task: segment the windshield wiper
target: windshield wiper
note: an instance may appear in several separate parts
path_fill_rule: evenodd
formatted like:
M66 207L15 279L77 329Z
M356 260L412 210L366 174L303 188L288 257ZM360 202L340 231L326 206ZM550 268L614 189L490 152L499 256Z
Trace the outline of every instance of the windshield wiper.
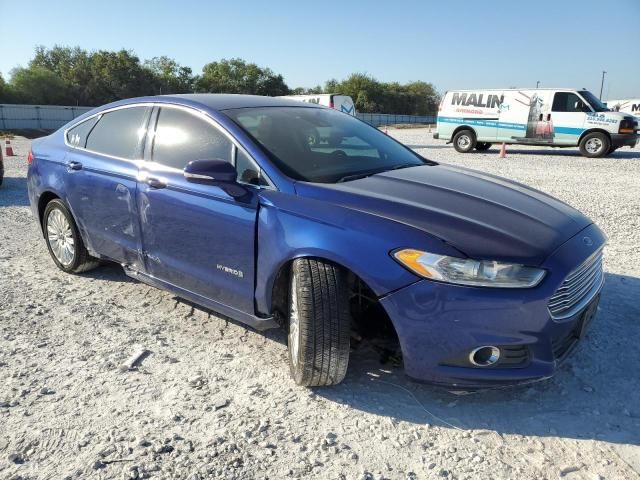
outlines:
M353 180L364 178L380 173L380 170L374 170L376 171L363 172L363 173L347 175L342 177L338 179L336 183L340 183Z
M348 181L360 179L368 177L376 174L383 173L388 171L417 166L421 164L407 163L405 164L400 164L390 167L386 167L378 169L371 171L348 175L342 177L335 183L340 183Z

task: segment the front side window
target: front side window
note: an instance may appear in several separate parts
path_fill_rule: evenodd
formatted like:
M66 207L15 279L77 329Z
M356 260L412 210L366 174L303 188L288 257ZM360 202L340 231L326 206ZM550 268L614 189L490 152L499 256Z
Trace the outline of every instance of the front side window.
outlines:
M191 160L222 160L232 163L232 142L220 131L204 119L181 109L166 107L162 107L159 112L152 150L152 160L161 164L178 169L183 169Z
M293 179L306 181L331 183L346 181L397 168L424 165L425 161L416 154L378 130L350 116L330 109L301 107L262 107L226 110L225 113L240 126L260 144L284 173Z
M145 133L145 123L150 107L130 107L108 112L100 116L99 120L88 136L86 143L86 148L99 153L127 159L135 159L139 153L139 149Z
M582 113L591 111L589 107L584 103L580 97L574 93L568 92L556 92L554 98L552 109L553 112L580 112Z

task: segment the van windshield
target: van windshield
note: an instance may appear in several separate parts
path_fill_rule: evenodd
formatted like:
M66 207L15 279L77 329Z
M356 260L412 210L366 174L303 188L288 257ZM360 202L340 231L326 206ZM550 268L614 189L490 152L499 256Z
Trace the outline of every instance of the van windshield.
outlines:
M590 105L596 112L601 112L610 111L610 109L603 103L593 94L589 91L584 90L579 92L579 93Z
M407 167L430 164L411 150L373 127L349 115L325 108L291 107L261 107L225 110L224 112L260 144L280 169L288 176L294 179L313 182L332 183L349 181L390 170Z

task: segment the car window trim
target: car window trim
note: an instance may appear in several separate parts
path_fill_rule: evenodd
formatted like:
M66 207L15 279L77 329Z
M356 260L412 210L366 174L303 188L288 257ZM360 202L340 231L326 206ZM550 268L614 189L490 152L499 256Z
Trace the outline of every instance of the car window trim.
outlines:
M161 166L163 170L166 170L184 173L182 169L162 164L153 160L153 147L155 139L155 133L159 116L159 111L165 107L180 109L203 120L208 123L225 136L232 143L232 165L235 167L237 163L237 152L241 149L258 170L262 177L269 185L259 185L238 181L240 184L253 187L259 189L266 189L277 190L274 184L263 169L254 158L217 120L213 118L204 111L189 106L167 103L155 103L156 110L153 125L149 124L147 131L145 133L149 140L144 142L149 148L149 154L147 158L143 158L144 164L151 164L155 166Z
M243 182L237 182L245 185L260 189L278 190L276 186L256 160L217 120L213 118L206 112L193 107L178 104L153 102L142 102L131 104L121 105L100 111L66 128L63 133L63 139L66 146L73 149L80 150L110 158L135 164L139 168L147 164L161 165L169 169L183 173L183 170L167 166L145 159L152 119L155 122L153 126L153 133L155 133L158 115L157 112L162 107L169 107L182 109L192 114L195 113L220 131L229 138L232 144L243 151L259 170L268 185L256 185ZM131 159L112 155L92 150L82 147L70 144L68 141L67 135L70 130L95 117L100 117L108 113L122 109L137 107L151 107L145 123L146 126L142 143L142 148L140 149L141 158L135 159ZM153 137L150 140L152 146ZM149 156L151 158L152 147Z
M67 147L88 152L94 154L127 162L139 165L143 158L138 158L134 159L121 157L89 149L85 147L76 146L69 143L68 140L67 135L70 130L95 117L100 117L108 113L126 108L145 107L152 107L155 105L150 102L122 105L103 110L92 115L72 125L63 131L64 142ZM148 126L149 118L151 114L152 110L149 110L146 118L143 123ZM91 133L96 125L100 122L100 118L99 119L91 130ZM143 153L139 147L137 153ZM147 131L144 132L146 142ZM140 142L144 145L144 141Z

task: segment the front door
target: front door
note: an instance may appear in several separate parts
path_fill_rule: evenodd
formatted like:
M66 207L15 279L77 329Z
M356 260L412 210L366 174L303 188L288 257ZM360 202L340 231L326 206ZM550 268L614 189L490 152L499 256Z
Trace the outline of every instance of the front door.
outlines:
M550 117L553 127L554 139L552 143L562 145L577 145L581 134L584 130L584 124L586 117L586 113L592 111L587 104L574 92L555 92Z
M189 161L203 159L218 159L234 163L238 148L221 128L205 115L185 107L161 106L152 119L156 129L147 144L146 161L141 170L138 188L138 201L146 274L204 298L245 313L254 313L254 261L256 222L258 201L255 188L247 187L246 193L239 198L231 195L221 186L190 181L183 176L183 168Z

